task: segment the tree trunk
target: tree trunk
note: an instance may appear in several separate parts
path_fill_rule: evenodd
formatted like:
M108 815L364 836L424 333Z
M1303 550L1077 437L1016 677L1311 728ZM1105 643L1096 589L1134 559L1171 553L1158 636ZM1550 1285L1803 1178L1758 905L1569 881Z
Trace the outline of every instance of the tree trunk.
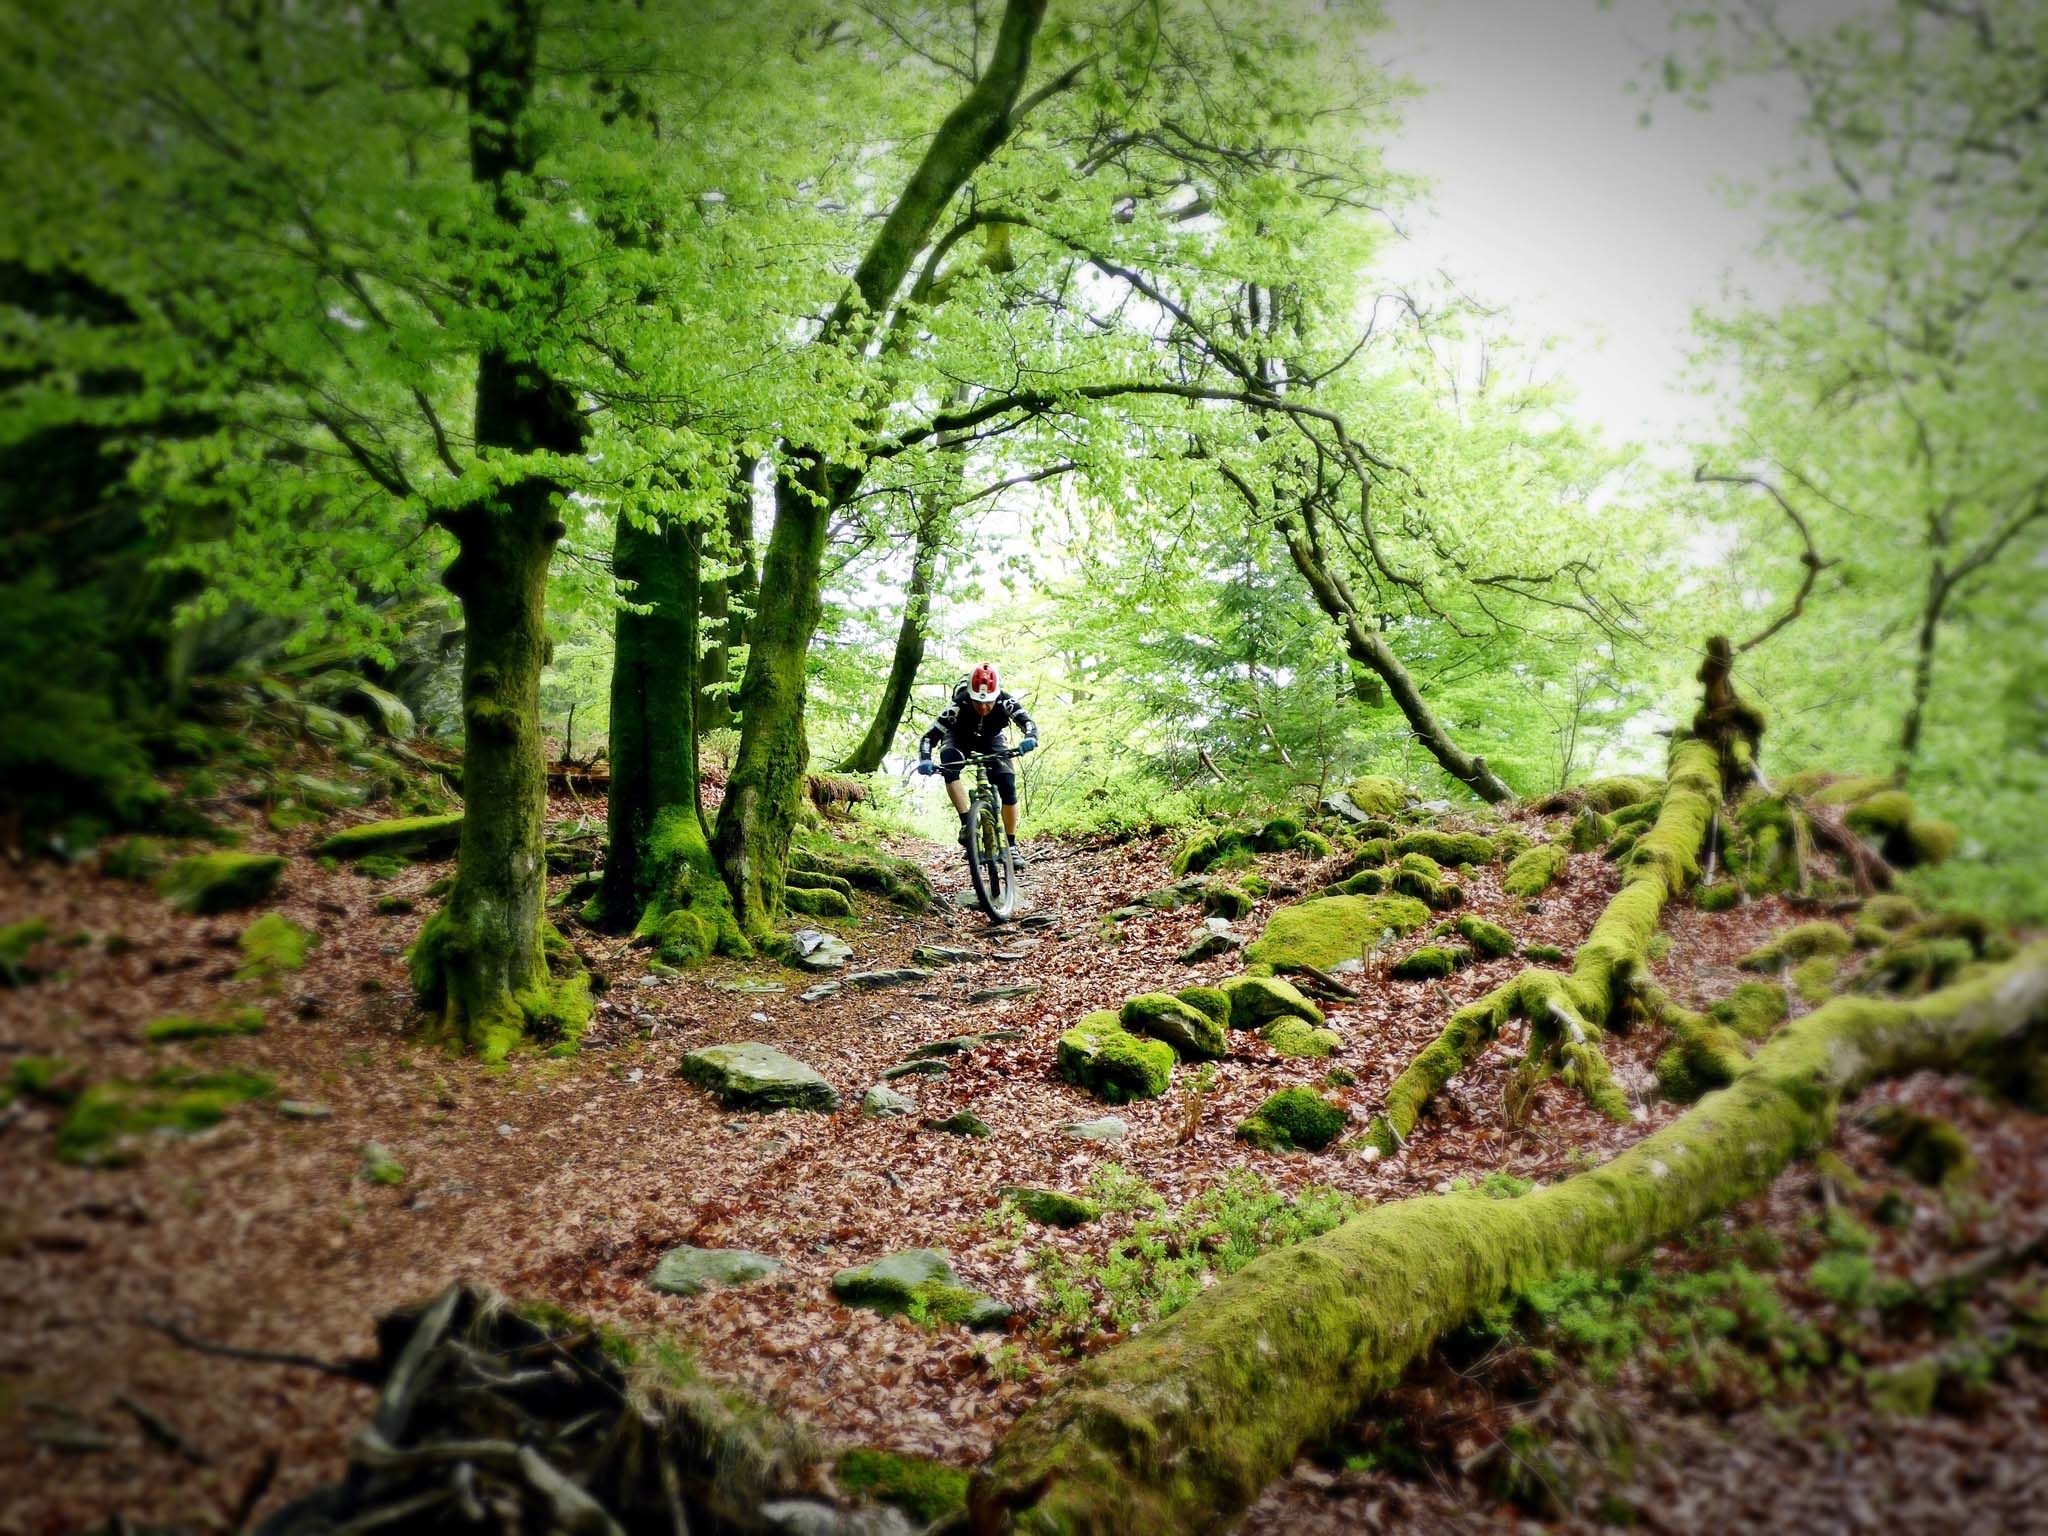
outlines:
M643 527L622 510L616 524L612 570L628 601L646 612L620 608L615 623L615 651L610 696L608 846L598 904L604 925L616 931L636 923L648 901L648 840L661 813L672 808L701 819L695 714L698 640L699 559L690 528L673 521Z
M1938 559L1930 568L1926 600L1917 633L1916 651L1911 698L1902 726L1899 752L1893 776L1904 785L1916 761L1922 734L1925 712L1929 697L1938 641L1938 628L1950 589L1945 569Z
M887 677L875 715L864 737L837 769L845 773L874 773L880 768L901 725L925 651L927 625L939 551L960 480L958 454L949 456L949 467L941 486L929 494L919 522L905 607Z
M1453 741L1422 698L1413 681L1380 634L1365 625L1341 577L1325 563L1304 517L1282 514L1276 521L1296 566L1308 584L1318 604L1340 628L1350 658L1382 680L1416 736L1448 775L1463 783L1484 801L1496 804L1512 799L1512 791L1489 769L1483 757L1466 755Z
M1416 1198L1374 1207L1320 1238L1266 1255L1124 1345L1080 1365L1020 1419L970 1486L970 1526L986 1536L1006 1528L1068 1533L1221 1530L1308 1444L1334 1431L1443 1335L1474 1314L1572 1268L1612 1268L1767 1187L1789 1162L1827 1143L1839 1106L1877 1080L1928 1070L1971 1072L2009 1082L2016 1058L2038 1070L2048 1042L2048 944L2035 944L2011 963L1912 1003L1842 997L1785 1027L1726 1088L1600 1168L1511 1200L1466 1193Z
M781 905L784 866L809 752L804 732L805 659L820 611L820 569L830 518L859 488L860 470L826 463L821 453L798 446L777 484L775 520L760 573L761 591L772 597L755 616L740 694L741 738L717 824L713 847L745 932L755 938L766 937ZM862 323L885 314L934 226L971 175L997 151L1007 137L1048 0L1008 0L984 73L942 124L856 269L847 293L828 318L817 345L842 346Z
M753 533L753 481L757 459L741 463L726 505L724 546L719 553L732 568L732 574L701 583L701 633L704 643L698 674L699 693L697 719L699 733L734 727L738 718L730 682L734 659L747 643L749 624L756 599Z
M495 1061L526 1037L569 1050L589 1017L588 979L545 918L544 765L539 722L539 678L546 661L545 592L552 551L565 529L556 512L562 486L530 474L501 487L490 499L443 516L460 549L443 580L463 606L464 814L456 877L446 907L424 926L411 955L415 990L455 1037ZM507 179L531 174L536 152L525 116L535 79L539 25L535 7L510 0L499 19L479 23L469 35L468 103L472 178L495 191L495 216L506 227L521 222ZM478 357L474 434L480 450L575 454L584 443L584 422L570 391L522 356L487 346ZM545 250L522 254L523 278L547 280L553 259ZM483 288L484 303L508 315L520 301L494 281Z

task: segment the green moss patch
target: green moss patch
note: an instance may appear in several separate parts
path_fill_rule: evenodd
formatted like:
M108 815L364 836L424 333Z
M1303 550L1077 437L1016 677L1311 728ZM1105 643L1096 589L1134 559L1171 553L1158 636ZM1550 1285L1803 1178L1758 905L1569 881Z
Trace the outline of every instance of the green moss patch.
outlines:
M459 847L463 817L461 811L447 814L394 819L362 824L336 832L315 846L314 854L352 862L373 856L394 857L409 860L433 860L453 855Z
M1274 976L1244 975L1227 979L1220 990L1226 1001L1230 1026L1239 1029L1253 1029L1279 1018L1290 1017L1312 1026L1324 1024L1323 1012L1291 983Z
M1003 1197L1013 1204L1031 1220L1040 1224L1068 1228L1086 1224L1100 1218L1101 1206L1092 1200L1058 1191L1025 1187L1016 1187L1003 1190Z
M1224 1025L1206 1012L1167 993L1147 993L1127 1000L1120 1011L1120 1024L1131 1033L1167 1044L1179 1059L1202 1061L1219 1059L1229 1053Z
M1622 775L1590 781L1578 787L1581 803L1597 812L1605 813L1659 797L1663 791L1663 783L1646 776Z
M914 1249L884 1256L868 1264L839 1271L830 1283L834 1296L844 1303L886 1315L906 1315L923 1324L952 1323L979 1330L1003 1327L1012 1310L996 1300L963 1287L944 1254L932 1249Z
M1251 912L1254 904L1252 898L1242 889L1223 882L1211 882L1203 890L1202 903L1205 912L1231 919L1242 918Z
M1219 1023L1226 1025L1230 1023L1231 1004L1229 995L1221 988L1197 985L1181 989L1174 995L1182 1002L1197 1009Z
M56 1154L61 1161L82 1166L107 1167L130 1165L141 1156L141 1138L151 1134L192 1134L216 1126L236 1104L273 1095L272 1080L257 1074L235 1071L207 1074L171 1071L155 1074L142 1083L116 1081L92 1085L79 1094L56 1133Z
M1171 865L1174 875L1182 876L1203 871L1240 855L1248 856L1255 850L1257 835L1252 828L1233 825L1197 831L1176 853Z
M243 931L237 942L245 960L236 973L237 979L248 980L261 979L302 969L309 951L316 941L314 934L281 914L272 912L260 916Z
M1393 966L1391 973L1398 980L1428 980L1448 977L1470 960L1472 952L1460 946L1426 945L1412 951Z
M1421 854L1441 865L1452 866L1467 864L1482 865L1492 863L1497 856L1496 846L1490 838L1475 833L1450 833L1432 830L1420 830L1403 835L1392 845L1396 854Z
M223 851L185 857L170 865L157 879L156 889L175 909L197 915L209 915L245 909L263 902L275 892L289 862L283 857L252 855Z
M1834 982L1841 965L1840 958L1829 955L1816 955L1802 962L1793 969L1789 978L1793 992L1809 1006L1818 1006L1832 994Z
M1541 844L1529 848L1516 856L1503 877L1503 889L1509 895L1527 898L1538 896L1560 877L1569 865L1569 850L1558 844Z
M61 1058L45 1056L23 1056L15 1059L7 1073L4 1093L0 1093L0 1103L19 1096L62 1107L74 1102L87 1085L85 1068Z
M1945 1187L1969 1181L1978 1166L1967 1141L1951 1122L1910 1109L1902 1104L1886 1102L1876 1106L1862 1117L1865 1124L1883 1140L1886 1160L1918 1182L1929 1187Z
M137 883L146 883L154 879L171 862L168 848L160 839L136 835L107 846L100 854L100 866L102 873L110 877Z
M1289 1087L1272 1094L1236 1130L1237 1137L1265 1151L1301 1150L1320 1151L1340 1134L1346 1121L1345 1111L1306 1087Z
M1455 930L1479 957L1486 959L1502 958L1514 953L1517 946L1513 935L1504 928L1468 913L1457 920Z
M1272 914L1259 938L1244 952L1248 970L1270 974L1312 966L1326 972L1348 960L1362 959L1370 950L1420 929L1429 921L1429 908L1411 897L1395 895L1349 895L1316 899L1281 908Z
M1336 1031L1311 1025L1297 1018L1288 1017L1273 1020L1260 1030L1260 1037L1280 1055L1293 1058L1325 1058L1341 1049L1342 1041Z
M833 1469L838 1486L847 1494L900 1508L923 1526L965 1510L969 1475L961 1469L933 1461L874 1450L861 1449L845 1453Z
M1408 798L1406 789L1399 781L1390 777L1369 775L1352 780L1345 787L1344 791L1358 808L1370 816L1386 817L1396 815L1405 807Z
M149 1045L252 1035L262 1032L266 1023L263 1009L255 1006L244 1006L214 1016L168 1015L149 1021L143 1028L142 1037Z
M29 952L35 947L48 941L51 932L45 919L34 918L0 928L0 986L17 987L35 980L38 974L28 963Z
M1789 1006L1785 990L1777 985L1755 982L1742 982L1726 997L1712 1004L1708 1011L1709 1017L1733 1029L1747 1040L1762 1040L1789 1015Z
M1694 904L1697 909L1704 912L1720 912L1730 910L1739 904L1743 893L1739 885L1732 883L1723 883L1716 885L1699 887L1694 894Z
M843 918L852 916L852 906L847 896L829 888L806 888L792 885L784 888L784 904L789 910L809 916Z

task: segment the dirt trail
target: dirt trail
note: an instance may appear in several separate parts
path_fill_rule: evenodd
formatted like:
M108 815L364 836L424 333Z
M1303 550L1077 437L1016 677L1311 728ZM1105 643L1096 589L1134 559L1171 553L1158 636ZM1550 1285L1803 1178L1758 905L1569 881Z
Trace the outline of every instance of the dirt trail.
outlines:
M1018 959L993 958L1020 937L973 912L954 849L910 847L960 905L922 918L863 903L852 970L904 966L920 942L957 943L987 956L905 987L800 1001L808 979L769 963L716 963L669 981L644 978L641 955L587 933L577 938L611 982L581 1055L487 1069L411 1040L402 954L422 915L377 915L379 896L421 895L446 867L420 864L382 885L295 858L276 907L323 935L308 965L271 994L231 979L243 917L177 918L145 890L77 870L34 868L4 892L0 923L34 915L93 942L58 953L65 972L0 998L0 1034L14 1050L66 1056L103 1076L139 1077L167 1063L243 1066L275 1077L281 1097L329 1105L331 1118L298 1121L251 1103L202 1136L154 1141L137 1167L96 1171L60 1166L48 1153L53 1112L25 1103L8 1112L0 1182L0 1488L0 1531L51 1532L121 1512L141 1521L225 1521L267 1450L284 1463L266 1505L332 1474L365 1394L301 1370L196 1361L141 1323L151 1313L231 1344L339 1357L367 1351L376 1313L464 1278L684 1344L707 1369L813 1422L828 1438L973 1462L1060 1366L1035 1344L990 1358L995 1340L846 1309L828 1294L831 1272L905 1246L945 1248L966 1284L1028 1308L1033 1246L1103 1252L1129 1225L1120 1219L1015 1245L984 1220L1006 1184L1080 1189L1099 1164L1116 1161L1175 1203L1247 1166L1289 1191L1313 1181L1381 1201L1500 1169L1534 1180L1558 1176L1677 1112L1648 1102L1655 1038L1615 1040L1615 1073L1643 1109L1636 1125L1606 1123L1565 1086L1546 1084L1525 1129L1503 1123L1504 1049L1452 1085L1436 1104L1430 1134L1396 1161L1259 1154L1233 1138L1234 1125L1276 1087L1323 1083L1332 1063L1280 1058L1254 1036L1236 1035L1194 1133L1183 1140L1184 1090L1115 1111L1130 1128L1119 1144L1084 1143L1060 1127L1107 1111L1052 1073L1056 1036L1082 1012L1150 988L1221 978L1235 963L1176 961L1202 921L1198 908L1105 924L1103 914L1168 881L1164 841L1094 850L1041 846L1028 875L1030 910L1052 918ZM1512 973L1513 958L1474 966L1447 983L1381 983L1331 1017L1356 1084L1334 1090L1361 1128L1386 1084L1454 1007ZM814 1065L842 1095L838 1114L732 1115L673 1075L686 1050L737 1039L766 1041ZM1687 1002L1726 990L1731 959L1787 919L1775 901L1717 919L1675 911L1663 979ZM1475 872L1467 908L1569 951L1612 891L1612 867L1583 855L1534 915L1498 893L1498 870ZM643 1282L660 1253L679 1242L761 1249L787 1266L768 1282L687 1299L654 1295ZM993 1028L1022 1035L954 1059L946 1076L896 1081L919 1112L887 1121L862 1116L860 1094L917 1045ZM143 1021L247 995L267 1004L265 1033L201 1045L143 1047ZM114 1399L123 1391L161 1415L211 1461L197 1466L154 1443ZM1254 1514L1254 1529L1280 1509L1339 1508L1308 1466ZM360 1178L363 1147L386 1146L408 1173L389 1189ZM1277 891L1316 883L1305 855L1260 860ZM54 1448L52 1425L89 1426L111 1443L87 1455ZM993 1128L986 1141L953 1136L924 1124L970 1108ZM969 1004L977 990L1033 986L1026 997ZM307 839L252 835L249 845L297 852ZM782 983L779 994L729 990L747 979ZM1240 926L1256 932L1273 897Z

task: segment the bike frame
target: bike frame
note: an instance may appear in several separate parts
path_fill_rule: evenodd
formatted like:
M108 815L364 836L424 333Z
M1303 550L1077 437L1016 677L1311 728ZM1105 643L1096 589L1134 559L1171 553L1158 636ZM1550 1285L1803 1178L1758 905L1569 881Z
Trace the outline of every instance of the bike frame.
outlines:
M1005 748L994 752L964 754L960 767L973 771L974 781L969 793L969 844L966 853L977 902L992 921L1002 923L1015 914L1019 891L1018 869L1002 825L1000 800L986 771L990 765L1019 757L1017 749Z

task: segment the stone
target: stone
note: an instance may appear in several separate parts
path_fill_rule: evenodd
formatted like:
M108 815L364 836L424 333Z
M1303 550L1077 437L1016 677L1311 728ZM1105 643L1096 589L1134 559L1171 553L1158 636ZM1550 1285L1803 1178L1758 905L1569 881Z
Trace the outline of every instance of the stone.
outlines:
M1312 1026L1321 1026L1324 1021L1321 1011L1291 983L1280 978L1247 975L1229 978L1220 985L1230 1004L1230 1023L1233 1028L1254 1029L1282 1016L1296 1018Z
M967 999L968 1005L976 1005L990 1002L1028 997L1032 995L1038 990L1037 986L1027 984L1006 986L984 989L972 993Z
M759 1513L770 1536L916 1536L919 1529L902 1511L889 1506L844 1510L815 1500L785 1499L761 1503Z
M282 1118L304 1121L324 1121L332 1118L334 1114L332 1106L323 1102L286 1099L278 1103L277 1112Z
M1017 920L1016 926L1025 931L1037 931L1052 927L1057 921L1057 916L1049 913L1033 913Z
M1295 1017L1282 1017L1267 1024L1260 1030L1261 1038L1281 1056L1303 1058L1328 1057L1341 1047L1341 1037L1332 1029L1315 1027Z
M963 1111L944 1119L926 1120L925 1127L950 1134L978 1139L984 1139L992 1135L992 1128L977 1115L970 1111Z
M212 915L256 906L274 893L288 865L286 858L219 851L183 858L170 865L157 879L156 888L168 903L180 911L196 915Z
M882 1074L883 1081L892 1081L911 1076L922 1076L933 1077L946 1075L950 1070L947 1061L927 1058L907 1061L888 1068Z
M388 1186L401 1185L407 1177L407 1171L388 1149L378 1143L373 1142L364 1145L361 1151L360 1177L368 1182Z
M933 975L932 970L921 968L897 968L853 973L845 977L847 984L863 989L882 989L919 982L929 981Z
M882 1084L878 1084L868 1089L863 1096L860 1107L861 1115L872 1118L892 1118L910 1115L915 1112L917 1105L912 1099Z
M837 982L827 982L810 988L799 994L799 1001L815 1003L837 994L841 989L841 984Z
M1020 962L1030 958L1030 953L1029 949L1008 948L995 951L989 958L999 962L1012 963Z
M945 1254L935 1249L912 1249L884 1256L866 1265L841 1270L832 1278L831 1289L837 1298L848 1305L862 1307L887 1316L907 1313L920 1304L931 1320L958 1323L976 1330L1000 1328L1012 1314L1010 1308L992 1298L964 1289Z
M829 1112L839 1108L839 1096L815 1069L777 1049L757 1041L706 1047L687 1053L678 1068L678 1075L713 1092L725 1108L766 1110L799 1109Z
M1040 1224L1069 1228L1085 1224L1098 1218L1102 1209L1096 1201L1054 1190L1025 1187L1008 1187L1001 1192L1004 1199L1011 1202L1031 1220Z
M1056 1052L1056 1069L1061 1079L1084 1088L1110 1103L1158 1096L1168 1088L1175 1059L1174 1050L1163 1042L1131 1035L1113 1011L1101 1010L1088 1014L1060 1037Z
M1181 963L1192 964L1242 949L1247 941L1242 935L1227 929L1209 929L1196 938L1178 957Z
M1229 1054L1225 1025L1198 1008L1167 993L1148 993L1126 1000L1119 1017L1122 1024L1129 1032L1166 1043L1181 1060L1213 1061Z
M939 944L921 944L913 952L912 959L915 965L934 969L952 965L978 963L982 957L979 951L967 947Z
M1096 1142L1119 1141L1128 1134L1128 1125L1122 1118L1114 1116L1104 1116L1089 1120L1066 1123L1059 1128L1065 1133L1083 1141Z
M778 1273L785 1267L781 1262L767 1255L743 1249L707 1249L685 1244L665 1252L648 1278L647 1286L658 1293L685 1297L697 1295L710 1288L745 1284Z
M714 982L713 986L718 990L737 995L760 996L782 994L787 990L783 983L746 977L734 980Z
M910 1059L917 1060L954 1056L967 1053L982 1041L982 1036L968 1035L940 1040L916 1047L908 1053Z
M800 968L815 972L828 972L842 969L852 956L852 948L843 940L815 929L805 928L792 934L790 942L796 952L795 964Z

